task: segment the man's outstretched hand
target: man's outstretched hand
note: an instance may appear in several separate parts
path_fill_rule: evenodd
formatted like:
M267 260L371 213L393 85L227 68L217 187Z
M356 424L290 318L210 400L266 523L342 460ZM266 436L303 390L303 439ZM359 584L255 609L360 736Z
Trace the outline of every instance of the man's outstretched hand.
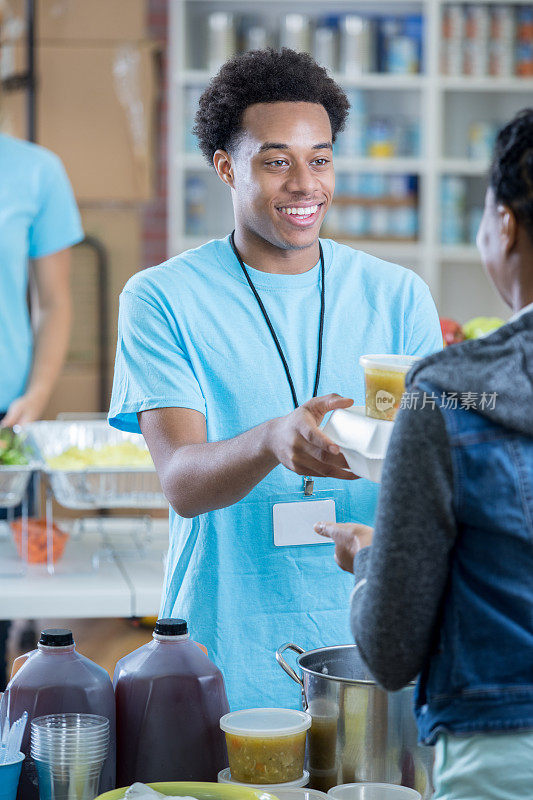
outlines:
M331 477L343 480L354 480L358 477L350 472L347 463L338 446L322 432L319 426L326 414L335 409L347 408L353 405L353 399L344 398L337 394L330 394L326 396L313 398L305 403L289 414L271 421L267 447L280 463L297 474L307 476Z

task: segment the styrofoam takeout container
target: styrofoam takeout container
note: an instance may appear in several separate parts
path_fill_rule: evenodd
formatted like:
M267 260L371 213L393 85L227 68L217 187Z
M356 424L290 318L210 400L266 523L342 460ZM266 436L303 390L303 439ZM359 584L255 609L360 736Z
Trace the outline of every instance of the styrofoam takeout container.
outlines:
M376 483L380 482L384 463L394 423L386 420L380 420L366 416L365 406L353 406L347 409L340 409L333 412L323 430L326 435L339 446L346 460L351 471L356 475Z

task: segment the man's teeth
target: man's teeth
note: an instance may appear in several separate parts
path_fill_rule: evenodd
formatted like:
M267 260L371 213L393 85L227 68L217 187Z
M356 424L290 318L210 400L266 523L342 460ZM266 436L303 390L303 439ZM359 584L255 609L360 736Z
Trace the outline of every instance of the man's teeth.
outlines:
M304 217L310 216L315 213L318 209L318 204L310 207L284 207L279 210L282 212L290 215L293 214Z

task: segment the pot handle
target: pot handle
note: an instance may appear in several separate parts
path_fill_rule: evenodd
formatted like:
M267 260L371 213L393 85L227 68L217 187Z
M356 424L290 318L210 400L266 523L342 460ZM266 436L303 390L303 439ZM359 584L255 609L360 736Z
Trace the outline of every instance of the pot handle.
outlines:
M280 646L276 652L276 660L281 667L292 680L299 684L303 692L304 686L302 680L295 671L285 660L282 655L287 650L291 650L301 655L306 651L294 643L286 643Z

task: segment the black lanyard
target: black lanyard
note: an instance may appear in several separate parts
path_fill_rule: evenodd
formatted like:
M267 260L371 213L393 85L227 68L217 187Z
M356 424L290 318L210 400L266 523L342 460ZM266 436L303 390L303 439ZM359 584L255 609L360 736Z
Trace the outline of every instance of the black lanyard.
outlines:
M289 368L280 344L267 312L259 295L251 279L234 242L234 230L230 237L231 246L260 308L271 334L283 364L289 384L295 409L299 407L298 400ZM325 269L323 251L319 240L319 247L321 267L321 304L318 343L318 354L315 380L313 392L313 397L317 396L320 377L322 354L322 348L325 306Z

